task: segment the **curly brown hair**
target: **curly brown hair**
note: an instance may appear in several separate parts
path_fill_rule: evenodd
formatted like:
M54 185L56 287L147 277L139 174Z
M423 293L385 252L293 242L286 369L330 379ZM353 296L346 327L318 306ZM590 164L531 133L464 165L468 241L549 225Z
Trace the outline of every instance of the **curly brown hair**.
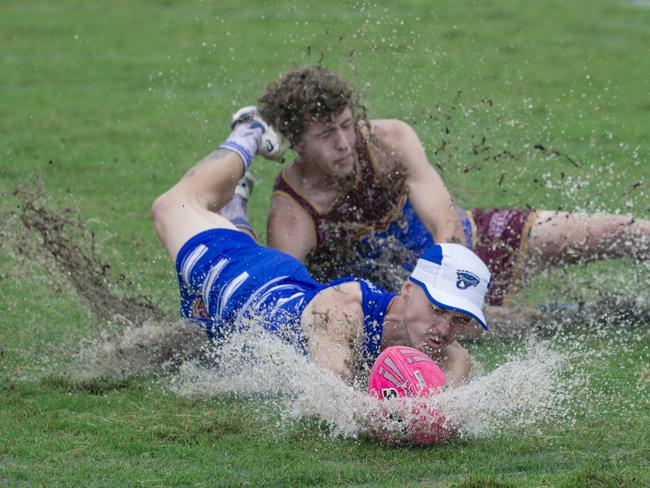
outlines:
M264 93L258 100L258 110L263 119L279 131L294 145L299 142L307 129L314 122L334 120L347 106L355 113L355 107L352 90L346 82L337 75L320 66L307 66L289 71L269 83L266 88Z

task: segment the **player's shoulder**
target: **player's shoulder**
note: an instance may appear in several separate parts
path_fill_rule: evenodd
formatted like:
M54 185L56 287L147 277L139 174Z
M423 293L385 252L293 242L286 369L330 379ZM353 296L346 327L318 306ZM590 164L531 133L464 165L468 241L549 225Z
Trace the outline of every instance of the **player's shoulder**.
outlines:
M396 169L400 156L410 148L417 140L417 136L414 131L406 122L396 119L375 119L368 121L367 128L369 136L367 138L369 142L368 147L373 158L374 163L377 170L384 173Z
M360 302L362 294L360 284L356 281L351 280L339 283L328 288L332 291L333 296L335 296L340 300L344 302Z
M376 303L381 303L388 299L392 299L394 295L379 287L373 283L365 279L359 278L348 277L339 279L332 285L323 290L329 298L328 299L339 305L345 304L350 305L358 305L362 306L369 301Z
M315 321L322 321L323 319L332 327L342 326L350 333L349 325L354 324L360 327L363 326L364 320L362 302L363 295L358 283L354 282L346 282L327 287L318 292L308 305L304 311L302 317L304 324L311 324Z
M386 155L392 155L399 154L411 147L414 143L418 141L418 137L413 128L407 123L398 119L375 119L369 121L369 140L376 148L378 153L382 153ZM388 160L395 160L392 157Z
M299 199L305 191L301 186L301 180L295 176L296 172L295 161L286 167L277 175L271 196L272 206L271 210L275 210L280 209L284 211L291 209L297 210L302 207L296 201L296 195Z
M375 119L368 121L369 131L373 138L381 145L392 146L400 142L405 135L410 135L414 134L414 130L409 124L402 120L396 119Z
M355 281L346 281L325 288L317 295L321 299L321 303L329 306L341 308L350 307L361 305L363 297L360 284Z

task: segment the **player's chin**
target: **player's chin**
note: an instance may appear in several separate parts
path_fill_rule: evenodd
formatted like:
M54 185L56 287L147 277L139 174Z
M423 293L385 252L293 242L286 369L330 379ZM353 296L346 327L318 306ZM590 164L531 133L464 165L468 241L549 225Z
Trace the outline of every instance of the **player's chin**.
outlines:
M354 167L354 159L351 155L350 157L340 160L336 161L334 164L337 175L342 178L349 176L353 173Z
M440 342L429 340L427 340L414 347L419 350L423 352L432 358L439 355L443 350L445 345Z

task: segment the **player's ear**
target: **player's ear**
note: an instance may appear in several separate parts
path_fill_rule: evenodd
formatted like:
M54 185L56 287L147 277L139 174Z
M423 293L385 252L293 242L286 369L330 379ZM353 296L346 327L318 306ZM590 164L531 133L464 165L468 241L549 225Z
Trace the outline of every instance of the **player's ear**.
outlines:
M401 294L404 299L408 298L411 295L413 287L413 283L412 282L407 280L404 283L401 290Z
M303 134L299 135L294 134L290 139L291 149L295 152L300 156L302 156L305 149L306 143L308 137L307 133L309 128L305 128L302 133Z
M294 152L300 156L302 156L303 151L304 149L304 145L302 139L298 141L296 141L291 143L291 148Z

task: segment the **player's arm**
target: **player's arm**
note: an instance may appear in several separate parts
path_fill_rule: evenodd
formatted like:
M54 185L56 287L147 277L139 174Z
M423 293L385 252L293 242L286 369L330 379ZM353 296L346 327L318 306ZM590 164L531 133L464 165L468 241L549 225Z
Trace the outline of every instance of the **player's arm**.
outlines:
M429 162L421 142L413 129L407 123L397 120L375 120L372 124L380 145L390 159L399 163L407 172L406 183L410 202L417 215L427 228L436 242L455 242L464 243L463 231L450 194L442 179Z
M346 381L351 382L353 378L353 365L355 361L355 352L360 342L363 331L364 318L361 303L361 291L358 283L350 282L322 290L306 308L301 318L301 323L305 336L308 355L317 365L330 370Z
M284 252L304 262L309 252L315 248L317 243L314 223L310 215L289 196L281 192L275 192L272 197L271 206L267 222L267 242L269 246Z

